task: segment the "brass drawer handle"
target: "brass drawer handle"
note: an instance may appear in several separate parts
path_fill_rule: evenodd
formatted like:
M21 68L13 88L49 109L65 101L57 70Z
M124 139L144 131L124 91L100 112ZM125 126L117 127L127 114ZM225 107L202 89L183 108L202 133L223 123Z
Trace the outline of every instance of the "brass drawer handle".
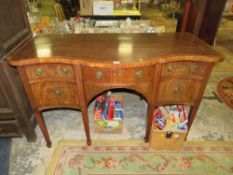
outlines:
M123 75L123 71L119 70L118 69L117 74L118 76L122 76Z
M199 68L197 65L192 65L191 68L191 72L194 73L198 72Z
M69 71L68 68L64 67L60 69L62 70L61 71L62 75L67 75Z
M174 93L179 94L180 92L180 87L178 86L176 86L173 88L174 92Z
M96 74L96 78L99 79L103 78L104 74L102 71L97 71Z
M54 94L57 96L61 96L63 93L62 89L60 88L55 88L54 90Z
M135 72L135 77L137 78L141 78L143 76L144 72L141 70L139 70Z
M169 65L167 68L167 71L171 73L175 71L175 68L173 66Z
M40 68L36 68L35 71L35 75L40 76L43 74L43 70Z

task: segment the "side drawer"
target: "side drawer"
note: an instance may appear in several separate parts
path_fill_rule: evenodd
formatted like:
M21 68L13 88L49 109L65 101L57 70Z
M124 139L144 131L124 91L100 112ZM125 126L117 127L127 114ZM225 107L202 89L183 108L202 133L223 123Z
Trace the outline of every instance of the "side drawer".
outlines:
M58 64L39 64L28 66L25 69L26 73L30 83L33 83L34 81L53 80L71 81L75 81L75 75L73 66L65 64L60 64L56 63Z
M197 99L201 86L201 81L193 79L187 79L169 78L165 78L167 79L163 79L160 81L159 88L157 102L162 105L165 104L194 104L196 99Z
M75 107L79 106L79 100L77 87L75 83L65 82L42 82L38 83L35 83L31 85L31 89L38 108L60 107L71 107L71 106Z
M206 70L208 66L208 64L207 63L197 62L170 62L172 63L167 63L163 65L162 69L161 76L195 76L202 76L204 75Z
M21 130L19 126L19 124L17 120L10 120L8 121L0 121L0 137L4 137L17 136L21 136L22 134Z

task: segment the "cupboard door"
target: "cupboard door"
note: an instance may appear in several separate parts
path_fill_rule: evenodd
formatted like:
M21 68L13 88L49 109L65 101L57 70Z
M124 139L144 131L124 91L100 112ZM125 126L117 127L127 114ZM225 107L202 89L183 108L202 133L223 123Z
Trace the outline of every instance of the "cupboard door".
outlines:
M0 121L0 138L1 136L8 137L21 136L22 134L19 124L17 120L8 120L10 121L6 120L8 121Z
M38 108L43 109L47 108L66 107L72 107L77 108L79 105L79 101L77 88L75 83L61 82L39 82L41 83L36 83L31 85L31 89Z
M7 53L11 50L13 49L28 38L28 37L32 36L25 9L23 0L1 0L0 3L0 31L1 35L0 36L0 58L2 52L2 56L3 55Z
M201 81L192 79L185 79L167 78L169 79L165 79L161 80L159 87L158 96L157 102L161 105L166 104L194 104L196 99L197 99L199 91L201 87Z
M5 61L0 60L0 121L1 125L0 127L2 131L0 135L2 137L8 137L21 136L23 132L28 140L33 142L36 138L32 121L32 111L27 100L25 93L20 80L19 81L18 73L15 68L13 68L7 65Z
M14 115L14 111L12 109L9 104L8 97L6 96L6 92L4 90L2 86L0 86L0 121L2 120L6 120L11 119L16 117L12 116Z

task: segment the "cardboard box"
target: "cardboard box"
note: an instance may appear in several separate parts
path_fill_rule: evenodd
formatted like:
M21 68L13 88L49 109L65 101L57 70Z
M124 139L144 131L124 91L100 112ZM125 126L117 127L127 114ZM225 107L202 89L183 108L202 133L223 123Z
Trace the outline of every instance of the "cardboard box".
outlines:
M113 1L93 1L93 15L104 16L109 16L113 15L114 3Z
M123 127L123 120L98 120L94 121L94 132L99 133L116 134L122 133Z
M80 15L83 16L89 16L93 15L93 11L92 13L93 7L92 8L93 4L93 0L79 0L80 6Z
M123 97L120 95L113 95L108 96L107 94L105 95L101 95L97 97L95 101L94 114L94 132L99 133L122 133L123 125ZM107 112L104 110L108 109ZM112 108L113 110L113 111L111 110ZM107 104L105 103L108 102Z
M180 150L183 146L184 141L186 136L186 131L174 131L158 130L152 129L152 132L151 132L149 145L150 149L165 150Z

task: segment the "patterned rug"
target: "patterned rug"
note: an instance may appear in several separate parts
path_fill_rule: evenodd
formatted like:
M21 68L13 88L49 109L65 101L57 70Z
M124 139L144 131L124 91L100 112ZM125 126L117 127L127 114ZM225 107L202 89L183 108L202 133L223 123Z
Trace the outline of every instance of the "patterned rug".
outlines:
M223 79L218 83L217 88L217 93L221 100L232 109L233 109L233 77L228 77Z
M117 175L121 174L128 175L149 175L154 174L165 175L184 175L188 174L203 175L209 174L213 175L222 174L233 174L233 149L232 142L222 142L219 144L221 142L194 142L187 142L182 150L178 151L160 151L150 150L147 145L127 146L112 145L113 146L103 146L99 145L89 146L82 145L77 141L60 141L54 153L52 160L46 172L46 175ZM118 142L122 145L125 142Z

